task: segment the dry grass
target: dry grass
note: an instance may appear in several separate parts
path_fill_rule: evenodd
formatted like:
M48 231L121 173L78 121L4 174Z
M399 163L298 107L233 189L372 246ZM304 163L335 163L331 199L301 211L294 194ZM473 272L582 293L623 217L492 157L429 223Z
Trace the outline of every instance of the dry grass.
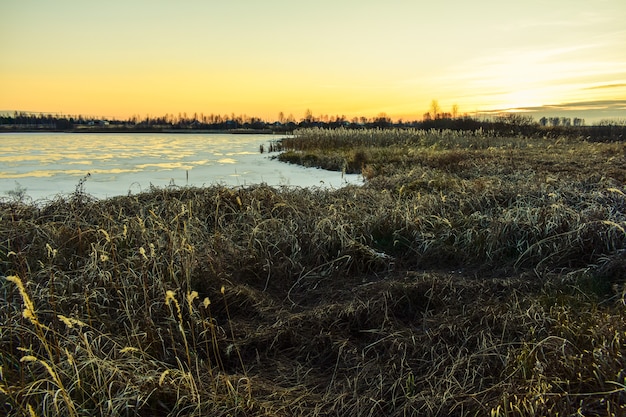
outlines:
M336 190L256 187L230 189L225 187L155 189L143 194L97 201L77 189L73 195L35 205L16 198L0 203L0 300L0 412L9 415L256 415L312 416L341 415L623 415L626 411L625 345L626 331L626 199L623 144L590 144L573 140L525 142L522 138L452 137L435 144L437 132L394 134L385 147L362 145L371 139L359 137L339 147L369 172L367 185ZM491 141L489 146L470 145L479 140Z

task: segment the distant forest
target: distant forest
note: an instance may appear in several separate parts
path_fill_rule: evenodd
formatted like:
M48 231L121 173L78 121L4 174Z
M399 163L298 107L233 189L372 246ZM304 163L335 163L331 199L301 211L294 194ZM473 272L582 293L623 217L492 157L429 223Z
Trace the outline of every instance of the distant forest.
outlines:
M260 118L234 115L196 114L189 116L185 114L140 118L135 116L125 120L106 119L90 117L21 112L10 114L0 115L0 132L34 132L41 131L64 132L107 132L150 133L155 132L178 133L210 133L214 132L245 133L290 133L299 128L317 127L322 128L374 129L403 128L469 131L482 130L498 136L557 137L581 137L594 141L623 141L626 133L626 122L609 120L603 121L592 126L586 126L583 119L559 117L543 117L537 121L531 116L515 113L494 116L490 118L478 118L465 115L457 117L449 113L430 112L425 114L422 120L406 121L400 120L394 121L384 114L371 118L364 117L348 119L344 116L315 116L308 109L304 117L297 122L292 116L286 117L281 113L276 121L267 121Z

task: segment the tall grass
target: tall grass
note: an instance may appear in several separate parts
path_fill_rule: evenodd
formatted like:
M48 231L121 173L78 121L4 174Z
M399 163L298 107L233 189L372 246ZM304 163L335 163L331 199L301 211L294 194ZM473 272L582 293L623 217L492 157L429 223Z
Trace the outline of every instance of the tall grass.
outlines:
M397 172L405 172L416 166L422 166L449 171L464 171L464 175L484 176L487 170L491 174L522 172L532 166L539 171L552 172L576 172L581 164L587 164L593 173L604 172L598 164L605 165L611 174L619 175L618 180L626 180L620 161L626 154L626 147L622 142L604 143L595 143L569 137L548 138L516 136L510 137L480 130L469 132L446 130L389 129L364 130L311 128L296 130L293 136L281 140L274 148L283 152L276 157L282 161L350 173L361 173L366 180L378 176L389 176ZM578 151L585 155L584 161L576 158ZM494 172L493 164L498 164L501 172Z
M619 144L591 144L571 140L526 142L523 138L499 138L487 148L465 146L475 138L458 138L458 145L414 145L398 131L399 145L353 147L349 152L362 152L371 176L363 187L350 186L337 190L258 186L154 189L142 194L98 201L77 190L73 195L34 205L12 197L0 203L0 316L0 411L8 415L372 415L589 415L622 415L626 402L624 359L626 268L626 190L624 186L624 155Z
M313 128L305 128L294 131L293 135L281 140L280 144L286 149L304 150L311 149L335 149L373 147L402 146L407 145L415 147L436 147L440 149L455 148L485 148L504 145L511 146L526 146L528 140L521 136L502 136L497 133L480 129L473 131L463 131L444 129L402 129L398 128L388 129L353 129L341 128L335 129Z

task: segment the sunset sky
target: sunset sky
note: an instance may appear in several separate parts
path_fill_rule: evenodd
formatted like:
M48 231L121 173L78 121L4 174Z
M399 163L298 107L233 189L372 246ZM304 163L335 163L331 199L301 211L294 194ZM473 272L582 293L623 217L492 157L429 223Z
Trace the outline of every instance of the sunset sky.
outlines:
M264 0L198 1L122 0L95 1L0 0L0 111L27 111L124 119L134 115L199 114L244 114L274 121L280 112L300 120L308 108L315 115L375 116L383 112L395 119L420 119L435 98L444 112L456 104L462 114L514 109L534 112L533 116L554 115L586 118L587 122L604 118L626 118L626 0L433 1L381 0Z

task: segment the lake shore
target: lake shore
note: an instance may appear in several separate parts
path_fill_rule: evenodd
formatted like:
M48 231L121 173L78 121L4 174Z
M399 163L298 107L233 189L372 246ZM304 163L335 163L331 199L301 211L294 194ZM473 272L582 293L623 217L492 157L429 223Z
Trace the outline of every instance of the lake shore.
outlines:
M370 415L373 409L383 415L522 415L621 414L626 410L624 365L626 329L626 181L624 143L591 143L580 140L456 135L433 132L353 132L311 130L283 143L292 160L336 163L359 172L367 183L334 189L255 185L241 189L222 186L161 188L96 201L81 189L39 208L18 199L1 201L0 252L2 304L0 411L27 414L30 407L39 414L53 401L61 415L118 414L132 406L134 415Z
M286 136L250 134L179 134L157 133L108 134L50 133L41 132L32 134L24 133L3 134L0 138L0 196L23 194L35 200L46 200L73 193L81 180L84 191L97 198L103 198L140 193L154 187L208 186L217 184L238 187L264 183L270 185L330 187L338 188L349 183L362 183L360 176L307 168L296 165L283 163L274 158L279 154L267 152L272 148L272 144Z

